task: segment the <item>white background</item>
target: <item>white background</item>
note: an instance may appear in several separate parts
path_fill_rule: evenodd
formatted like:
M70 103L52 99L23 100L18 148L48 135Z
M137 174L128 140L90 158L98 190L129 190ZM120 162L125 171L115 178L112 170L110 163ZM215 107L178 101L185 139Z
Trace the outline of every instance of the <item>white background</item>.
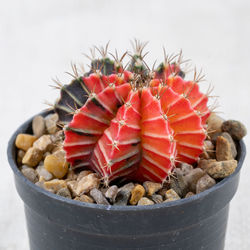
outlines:
M90 1L45 0L41 1L30 0L14 1L0 1L0 121L0 151L1 155L0 178L0 250L28 250L28 243L22 202L16 193L11 172L6 159L6 148L9 137L19 125L31 116L45 108L44 100L53 102L59 93L47 86L52 83L51 78L57 76L66 84L70 78L62 72L70 70L70 61L88 63L82 54L87 52L93 44L102 45L111 39L111 52L116 48L121 52L131 47L129 41L135 37L150 42L147 48L150 52L148 59L151 64L157 58L159 63L163 58L162 48L163 44L169 52L177 52L182 48L186 58L191 58L196 66L206 73L207 83L201 83L203 89L207 88L209 83L213 84L215 88L213 94L219 96L219 106L217 110L221 112L223 117L239 119L248 127L250 123L250 83L249 79L250 71L250 4L249 0L233 1L172 1L141 1L137 0L115 1L94 0ZM237 193L231 203L230 218L228 228L226 244L226 250L245 250L250 249L250 202L249 193L250 187L249 158L248 154L241 175L241 182ZM249 135L244 141L250 146Z

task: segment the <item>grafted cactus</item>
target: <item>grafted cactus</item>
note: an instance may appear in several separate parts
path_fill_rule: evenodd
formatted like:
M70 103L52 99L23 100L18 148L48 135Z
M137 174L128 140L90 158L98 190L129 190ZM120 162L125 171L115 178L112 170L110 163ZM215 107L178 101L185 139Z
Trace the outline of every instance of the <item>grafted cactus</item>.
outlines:
M119 71L114 65L112 73L110 69L108 73L100 70L103 66L95 64L96 68L92 68L90 73L82 77L76 79L79 83L74 91L67 94L76 97L77 108L72 119L65 128L65 134L64 149L66 153L67 160L73 168L84 167L95 170L107 183L119 177L124 177L140 181L148 180L162 182L170 175L174 167L180 162L194 163L203 151L203 143L206 137L206 121L211 111L207 108L208 97L199 91L198 80L189 81L183 80L184 74L180 67L180 60L173 62L167 58L155 71L150 71L143 61L141 44L136 44L136 52L127 71L119 63ZM84 93L88 95L86 101L80 97ZM102 64L107 62L106 56ZM136 61L139 57L140 64Z

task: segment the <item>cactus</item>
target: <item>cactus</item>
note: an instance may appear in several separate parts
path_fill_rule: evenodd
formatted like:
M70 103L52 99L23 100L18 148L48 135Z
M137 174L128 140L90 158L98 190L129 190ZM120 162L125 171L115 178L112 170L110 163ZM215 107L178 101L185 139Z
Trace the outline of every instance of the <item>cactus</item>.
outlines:
M94 69L88 74L73 81L71 85L78 86L74 90L78 95L87 94L87 99L79 98L72 119L65 127L65 133L64 148L67 160L73 168L83 167L92 169L102 176L106 184L119 177L123 177L141 182L147 180L158 182L164 182L171 174L175 166L180 162L195 163L203 150L203 143L206 137L206 120L211 113L207 106L208 96L200 92L198 83L201 77L195 73L194 80L188 81L183 79L184 74L180 67L180 60L173 62L166 57L164 62L154 71L150 71L141 56L142 48L141 44L136 44L136 52L130 63L129 70L125 70L122 66L114 67L114 71L106 74L99 69ZM140 56L140 66L135 60ZM76 81L81 84L76 85Z

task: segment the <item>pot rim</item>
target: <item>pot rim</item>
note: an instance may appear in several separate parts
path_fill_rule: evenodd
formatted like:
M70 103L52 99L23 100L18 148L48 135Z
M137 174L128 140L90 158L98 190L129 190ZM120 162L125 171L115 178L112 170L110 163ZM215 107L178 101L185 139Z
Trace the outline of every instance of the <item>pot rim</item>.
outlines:
M7 151L8 161L14 173L24 184L28 185L30 189L34 189L37 192L52 199L74 206L79 207L113 211L136 211L134 210L142 211L159 209L183 205L198 200L203 200L207 195L211 194L221 188L236 175L238 174L242 167L246 154L246 147L244 141L242 140L239 141L239 145L241 152L235 172L228 177L225 178L218 183L212 187L200 193L190 197L178 200L165 203L162 203L144 206L124 206L104 205L88 203L66 198L55 194L45 190L45 189L41 188L30 181L23 175L19 169L13 156L13 150L15 150L15 141L18 134L23 132L23 127L27 127L31 123L34 116L33 116L21 125L13 134L10 139L8 143ZM43 112L36 115L42 115L46 113Z

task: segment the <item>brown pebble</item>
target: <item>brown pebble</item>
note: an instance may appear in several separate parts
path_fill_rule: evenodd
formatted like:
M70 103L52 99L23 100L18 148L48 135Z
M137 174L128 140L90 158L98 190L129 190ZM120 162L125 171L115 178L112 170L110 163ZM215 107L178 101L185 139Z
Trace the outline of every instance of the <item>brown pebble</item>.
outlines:
M94 172L91 171L89 170L84 170L80 172L77 177L77 181L79 181L84 177Z
M131 205L136 205L141 198L145 195L145 190L143 186L139 184L138 184L132 189L131 194L131 196L130 201L129 201Z
M95 188L93 188L90 192L90 196L94 199L97 204L108 205L109 205L109 203L105 197L104 197L103 193L99 190Z
M220 117L215 114L216 113L211 113L211 114L207 120L208 127L208 131L210 131L209 134L209 136L211 136L216 133L221 132L221 127L224 120Z
M39 116L34 117L33 121L32 122L32 126L33 134L38 138L42 136L46 131L45 122L43 117L39 115Z
M224 133L221 133L221 137L222 136L229 141L231 147L231 151L233 158L236 158L237 155L237 151L235 143L230 134L226 132L222 132Z
M67 178L65 179L70 180L77 180L77 174L73 171L75 170L69 169L67 174Z
M189 187L190 191L195 192L196 190L196 185L198 180L204 175L205 175L205 173L202 169L198 168L196 168L191 171L185 176L184 177L184 178L187 183Z
M233 158L231 150L231 146L228 140L226 139L222 136L218 136L217 138L216 145L216 157L217 161L221 161L232 160Z
M152 205L155 203L153 201L146 197L142 197L138 202L137 205L140 206L148 205Z
M211 159L205 160L207 159L201 159L198 163L198 168L202 168L200 169L204 170L209 167L210 163L215 162L217 161L215 159Z
M152 196L153 194L157 192L162 188L162 184L160 183L153 182L149 181L145 181L143 184L144 187L148 196Z
M81 180L77 182L77 185L75 191L78 196L79 196L84 193L88 193L90 190L94 188L98 188L100 183L100 179L99 178L98 179L96 174L93 173L81 178Z
M71 194L68 188L66 187L67 188L62 188L57 191L56 194L64 197L67 198L71 199L71 197L72 199Z
M186 198L196 195L192 192L188 192L185 197Z
M94 200L90 197L87 195L83 194L79 197L75 197L74 200L76 200L87 203L94 203Z
M237 140L241 140L247 133L246 127L241 122L234 120L226 120L228 121L224 121L222 125L222 131L227 132L231 135L233 139Z
M169 190L165 192L165 198L166 200L164 201L170 201L179 200L180 198L178 194L172 189L169 189Z
M46 128L49 133L49 134L53 134L56 133L57 129L58 131L57 124L57 123L59 119L58 114L54 113L55 114L51 114L45 117L45 122Z
M64 177L67 173L69 164L66 161L63 153L57 152L56 153L46 156L45 160L44 161L44 165L45 169L55 176L56 178L60 178Z
M18 134L16 138L15 144L17 148L21 149L25 151L26 151L30 148L31 148L34 142L36 141L37 137L33 136L34 135L24 134Z
M48 190L49 191L53 191L55 193L59 191L60 189L68 187L67 186L67 185L65 181L66 180L62 180L55 179L48 181L44 182L44 188Z
M42 135L41 137L34 142L33 147L37 148L44 153L48 151L51 151L53 147L53 144L51 140L50 135Z
M43 153L39 149L32 147L28 149L24 156L22 160L22 163L27 165L31 167L33 167L37 166L40 161L41 161L43 157Z
M118 192L118 187L115 185L114 185L110 187L106 190L105 195L105 197L109 199L112 203L114 203Z
M216 184L216 181L207 174L205 175L199 179L196 185L196 192L197 194L202 192L210 188Z
M76 189L77 185L77 181L75 180L69 180L71 181L66 180L66 183L69 190L71 191L72 197L76 197L77 196Z
M237 161L235 160L227 160L229 161L212 162L206 170L206 171L212 178L217 179L224 178L230 176L235 170L237 166Z
M22 171L21 171L24 176L32 182L35 183L38 181L38 177L36 171L32 168L24 168L26 169L22 169Z
M156 204L162 203L163 201L163 197L161 195L157 194L153 194L151 197L152 201Z

